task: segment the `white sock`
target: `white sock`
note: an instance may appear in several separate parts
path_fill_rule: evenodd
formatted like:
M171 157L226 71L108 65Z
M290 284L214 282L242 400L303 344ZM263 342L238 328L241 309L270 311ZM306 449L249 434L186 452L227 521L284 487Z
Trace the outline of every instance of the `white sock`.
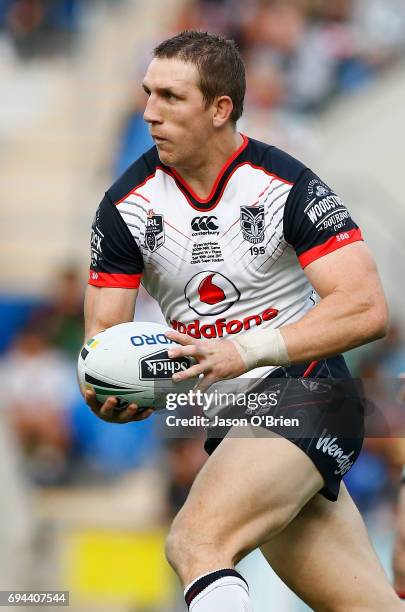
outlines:
M190 612L253 612L251 601L249 595L248 585L241 575L235 569L221 569L201 576L192 582L185 590L184 595Z

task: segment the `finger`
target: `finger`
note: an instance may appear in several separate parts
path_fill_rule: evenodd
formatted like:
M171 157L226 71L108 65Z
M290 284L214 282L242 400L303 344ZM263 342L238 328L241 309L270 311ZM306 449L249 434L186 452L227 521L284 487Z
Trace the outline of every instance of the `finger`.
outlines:
M111 421L118 423L126 423L130 421L137 414L138 408L136 404L131 403L125 407L116 406L113 410L111 417Z
M192 390L193 392L197 390L199 384L202 380L204 378L204 374L200 375L197 381Z
M85 393L85 400L87 404L93 411L98 410L100 409L101 405L101 404L97 399L96 394L94 390L86 390Z
M191 337L185 334L170 330L170 331L165 332L166 337L181 345L194 345L199 343L199 340Z
M147 408L139 407L136 403L132 403L125 407L120 410L115 410L116 414L116 419L118 423L126 423L135 419L139 421L141 416Z
M212 385L220 380L216 377L212 376L203 376L199 381L193 390L194 392L199 391L203 393L205 393Z
M151 408L144 410L139 414L135 416L132 420L135 421L142 421L150 417L154 412L155 411Z
M179 373L173 374L172 378L173 382L178 382L190 379L198 376L206 371L207 367L200 363L199 363Z
M116 410L118 406L118 401L116 397L111 396L109 397L108 397L104 403L100 408L100 415L101 417L109 420L113 417L114 413L114 409L117 412Z
M119 413L116 409L115 414L115 422L121 423L125 423L133 421L139 421L143 420L149 416L153 411L153 409L149 408L138 407L135 403L130 403L125 409L122 409Z
M205 351L202 348L195 345L185 345L187 346L172 347L168 352L168 356L171 358L179 358L185 356L196 357L205 355Z

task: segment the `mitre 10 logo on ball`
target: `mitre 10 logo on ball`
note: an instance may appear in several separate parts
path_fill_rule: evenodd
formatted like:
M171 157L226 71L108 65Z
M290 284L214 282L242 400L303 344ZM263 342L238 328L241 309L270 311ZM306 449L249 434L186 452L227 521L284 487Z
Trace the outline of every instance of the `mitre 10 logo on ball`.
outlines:
M185 288L185 296L190 308L200 315L219 315L227 310L240 299L240 292L232 281L218 272L210 271L204 271L193 276L187 284Z

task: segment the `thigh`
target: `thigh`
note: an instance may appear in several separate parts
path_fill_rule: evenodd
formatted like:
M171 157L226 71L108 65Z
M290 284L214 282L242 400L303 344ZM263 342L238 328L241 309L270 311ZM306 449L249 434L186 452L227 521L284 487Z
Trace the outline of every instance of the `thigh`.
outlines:
M293 366L287 369L289 375L286 379L272 376L262 380L252 388L256 395L277 396L277 402L251 409L246 404L232 409L225 416L235 415L239 418L260 420L261 426L254 429L256 437L264 436L266 431L270 431L289 440L303 451L316 466L323 479L324 483L321 493L328 499L333 501L337 499L342 478L353 465L361 451L364 433L364 408L359 385L349 377L342 356L319 361L310 378L298 377L304 366ZM222 427L211 425L208 429L208 436L205 447L209 454L218 446L226 433ZM246 397L253 395L250 391L245 391Z
M338 501L332 502L319 495L310 500L298 515L286 528L283 532L261 547L262 552L272 567L285 583L313 609L322 612L335 610L351 612L359 611L378 612L398 609L398 601L373 550L361 517L347 491L346 486L342 485Z
M187 529L190 538L195 540L197 545L203 541L214 542L217 548L227 551L235 562L286 526L315 493L321 489L324 483L319 472L303 451L289 441L272 433L263 438L248 437L245 428L242 437L232 437L239 434L234 427L210 457L195 480L187 500L174 522Z

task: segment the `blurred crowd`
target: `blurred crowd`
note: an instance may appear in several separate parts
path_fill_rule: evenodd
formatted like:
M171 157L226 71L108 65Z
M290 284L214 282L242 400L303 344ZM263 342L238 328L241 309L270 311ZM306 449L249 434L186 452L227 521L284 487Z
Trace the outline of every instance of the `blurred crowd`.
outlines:
M249 104L267 107L281 105L300 110L320 109L334 94L352 90L371 78L401 53L405 40L405 9L402 0L252 0L247 3L242 0L186 0L172 31L199 29L220 33L236 40L244 56L249 78ZM39 54L48 55L56 50L66 50L80 26L83 9L96 0L0 0L0 31L7 33L21 57L29 58ZM117 4L124 0L100 0Z
M247 105L261 108L284 107L297 111L312 111L322 109L332 97L359 87L377 74L405 48L405 7L401 1L383 0L257 0L247 3L242 0L192 0L186 3L175 29L200 29L222 33L237 41L246 63L248 85Z
M403 55L405 47L405 3L401 0L250 0L186 0L179 16L168 35L186 29L206 30L228 36L236 41L245 61L247 76L247 92L244 116L240 123L240 129L261 140L269 140L292 151L302 148L296 142L304 137L311 140L310 128L302 125L310 117L320 113L341 96L349 95L368 85ZM142 117L143 100L138 93L139 83L134 79L134 95L122 133L118 158L115 168L117 174L121 173L137 155L141 148L151 144ZM146 60L141 54L139 73L143 71Z
M79 14L80 6L87 0L0 0L0 30L7 35L19 57L26 60L39 56L49 56L55 53L65 52L71 48L79 25Z

